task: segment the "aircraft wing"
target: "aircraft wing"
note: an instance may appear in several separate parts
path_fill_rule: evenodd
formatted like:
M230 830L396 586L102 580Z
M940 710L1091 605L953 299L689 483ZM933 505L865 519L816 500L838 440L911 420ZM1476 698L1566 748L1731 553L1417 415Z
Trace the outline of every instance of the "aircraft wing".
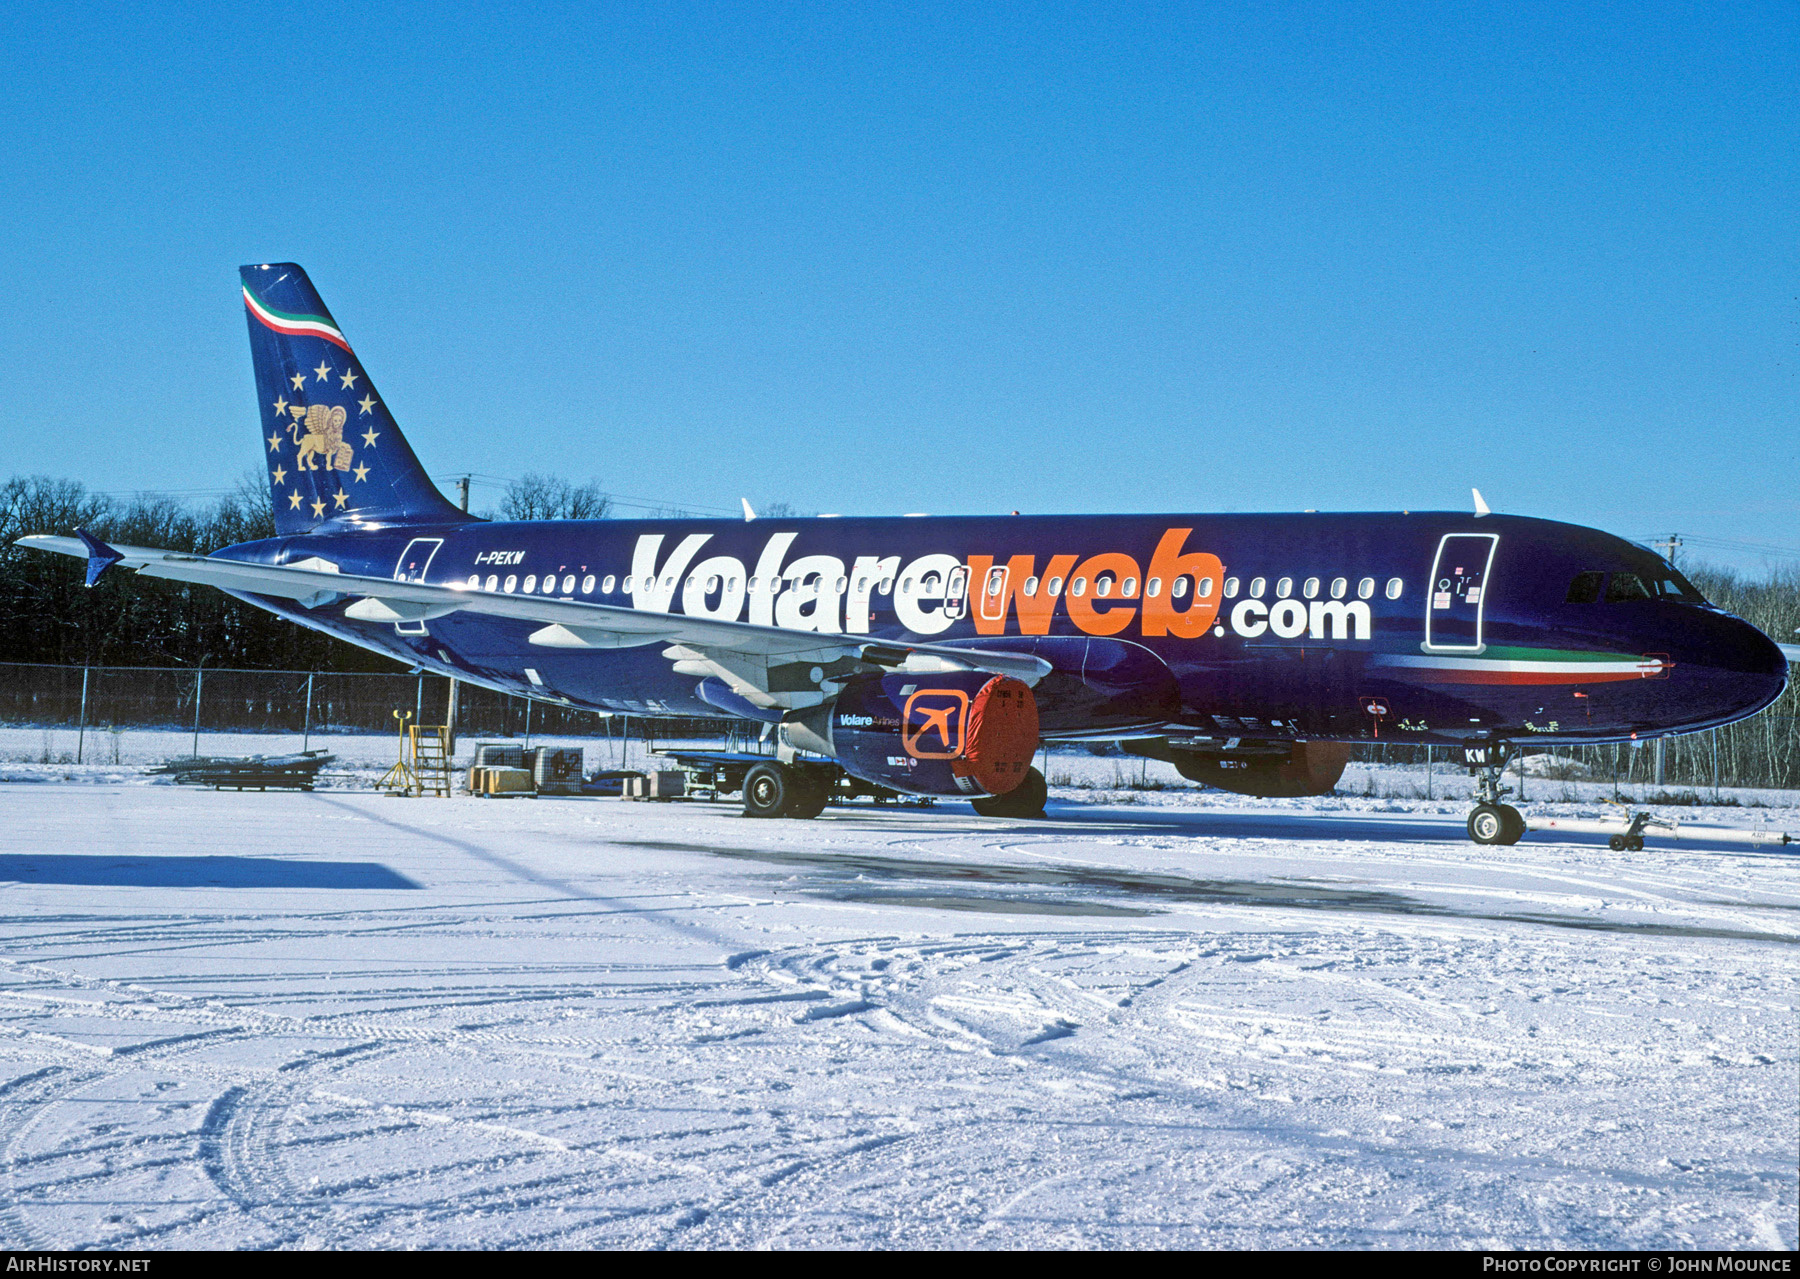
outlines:
M17 539L18 545L87 559L89 585L114 564L149 576L213 586L224 590L294 600L314 609L349 599L343 615L364 622L420 622L459 611L539 623L529 643L551 649L603 649L668 644L664 652L678 673L717 677L756 708L771 711L817 705L835 692L837 683L861 671L987 670L1034 684L1052 669L1050 663L1034 655L795 630L534 595L490 593L482 590L340 573L328 562L316 559L282 566L249 563L139 546L111 546L84 534L71 538L35 534Z

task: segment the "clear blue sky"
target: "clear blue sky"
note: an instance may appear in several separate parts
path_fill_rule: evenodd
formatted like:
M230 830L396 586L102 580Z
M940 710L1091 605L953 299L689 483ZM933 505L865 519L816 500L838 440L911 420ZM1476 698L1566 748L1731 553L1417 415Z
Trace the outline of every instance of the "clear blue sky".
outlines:
M739 495L841 513L1462 508L1477 484L1496 509L1586 522L1639 538L1663 532L1800 549L1799 5L1519 5L878 6L252 6L8 7L0 15L0 335L0 435L7 472L50 472L109 490L221 490L259 458L236 266L289 259L306 265L426 465L439 477L545 470L692 508L734 509ZM1761 555L1718 546L1702 553L1754 567Z

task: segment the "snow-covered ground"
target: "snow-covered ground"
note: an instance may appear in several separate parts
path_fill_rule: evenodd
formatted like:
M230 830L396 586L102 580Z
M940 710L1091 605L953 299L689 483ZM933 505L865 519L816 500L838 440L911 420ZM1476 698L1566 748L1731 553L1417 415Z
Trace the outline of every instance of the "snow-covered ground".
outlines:
M0 1161L3 1246L905 1246L1794 1247L1796 1240L1800 856L1738 849L1612 852L1595 839L1476 848L1462 834L1462 808L1355 795L1266 805L1209 792L1059 788L1047 822L985 820L948 801L934 810L834 808L816 822L744 820L734 804L394 799L347 787L242 796L161 785L0 784ZM1795 829L1792 808L1756 814Z

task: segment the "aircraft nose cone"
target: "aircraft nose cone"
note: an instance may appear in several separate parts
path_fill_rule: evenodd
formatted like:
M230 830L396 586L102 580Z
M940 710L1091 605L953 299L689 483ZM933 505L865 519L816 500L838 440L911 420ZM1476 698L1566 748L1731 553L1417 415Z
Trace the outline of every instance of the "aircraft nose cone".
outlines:
M1733 719L1745 717L1767 706L1780 696L1786 686L1789 670L1786 658L1776 643L1754 626L1735 618L1718 618L1719 624L1698 660L1711 670L1726 715Z

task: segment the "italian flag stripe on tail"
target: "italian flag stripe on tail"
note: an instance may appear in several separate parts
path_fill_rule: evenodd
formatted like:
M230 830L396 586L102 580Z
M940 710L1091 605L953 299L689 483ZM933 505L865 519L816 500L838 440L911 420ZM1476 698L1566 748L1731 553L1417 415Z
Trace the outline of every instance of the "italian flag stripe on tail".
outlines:
M341 332L327 317L285 313L266 306L245 286L243 291L246 307L259 322L274 331L288 335L320 337L349 353L354 354Z

